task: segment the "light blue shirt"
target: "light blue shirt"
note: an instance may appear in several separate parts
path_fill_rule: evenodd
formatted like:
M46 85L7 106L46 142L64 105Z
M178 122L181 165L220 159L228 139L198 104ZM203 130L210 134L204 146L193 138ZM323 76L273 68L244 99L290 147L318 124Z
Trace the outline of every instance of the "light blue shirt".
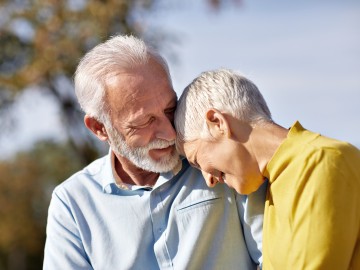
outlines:
M106 270L121 269L254 269L261 260L262 223L266 186L250 196L242 196L220 183L214 188L208 188L199 171L190 166L184 158L181 171L175 175L169 173L161 174L154 188L141 187L134 190L126 190L116 187L111 165L111 154L95 161L81 171L73 175L54 190L48 213L47 238L45 247L44 268L49 270L92 269Z

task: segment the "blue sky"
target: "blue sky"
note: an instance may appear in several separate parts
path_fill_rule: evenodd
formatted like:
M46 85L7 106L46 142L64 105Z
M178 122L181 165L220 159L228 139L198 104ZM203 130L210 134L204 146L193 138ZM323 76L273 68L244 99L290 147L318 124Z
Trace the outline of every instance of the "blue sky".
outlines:
M151 27L159 27L176 36L175 49L178 61L169 61L175 88L179 95L189 82L203 71L223 67L238 70L256 83L267 101L275 121L287 128L297 119L307 128L338 139L348 141L360 148L360 1L342 0L319 0L287 1L243 0L239 7L233 4L218 12L207 12L203 1L184 0L180 3L168 2L162 13L151 20ZM168 50L164 50L165 56Z
M237 70L252 80L259 88L267 101L275 121L287 128L297 119L307 128L327 136L350 142L360 148L360 0L305 0L299 1L277 0L242 0L239 6L228 0L227 7L216 13L208 7L203 0L161 0L157 13L143 19L148 30L147 34L151 36L152 31L165 31L175 39L161 50L169 62L175 89L179 95L187 84L203 71L223 67ZM63 131L57 118L58 110L55 103L49 98L45 98L38 92L30 90L23 97L18 106L17 118L21 119L19 132L3 137L0 141L2 157L6 157L18 149L30 147L34 140L51 137L59 139L63 138ZM173 61L170 52L177 56L177 61Z

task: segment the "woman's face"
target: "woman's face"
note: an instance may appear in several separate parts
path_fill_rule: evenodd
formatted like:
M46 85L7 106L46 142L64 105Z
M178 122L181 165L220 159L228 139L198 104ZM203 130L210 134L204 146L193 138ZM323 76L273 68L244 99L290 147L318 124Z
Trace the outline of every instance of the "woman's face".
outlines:
M206 182L209 187L215 186L218 182L227 184L229 187L234 188L239 194L248 194L257 190L263 182L264 178L261 173L257 161L249 148L249 150L242 144L230 138L223 138L211 141L203 139L199 139L191 142L183 143L183 149L184 153L191 165L201 170Z

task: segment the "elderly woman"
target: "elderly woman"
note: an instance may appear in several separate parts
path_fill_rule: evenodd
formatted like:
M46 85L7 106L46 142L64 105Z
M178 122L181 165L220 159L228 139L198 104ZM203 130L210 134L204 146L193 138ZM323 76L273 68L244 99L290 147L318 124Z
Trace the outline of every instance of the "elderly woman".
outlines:
M217 70L203 73L186 88L179 101L175 117L175 122L177 133L177 148L189 161L194 166L201 170L208 185L213 186L219 183L224 183L233 188L239 193L248 194L256 191L265 180L269 181L264 217L263 238L263 269L360 269L360 151L350 144L325 137L304 129L298 121L289 130L273 122L266 102L256 86L250 80L230 70Z

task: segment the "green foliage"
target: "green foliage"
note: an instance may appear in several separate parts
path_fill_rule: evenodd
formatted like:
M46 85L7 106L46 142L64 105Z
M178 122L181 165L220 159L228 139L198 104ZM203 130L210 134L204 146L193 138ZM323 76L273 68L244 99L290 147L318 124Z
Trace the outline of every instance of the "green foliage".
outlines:
M44 245L47 210L50 200L52 191L55 186L67 178L76 171L82 168L85 164L78 159L77 155L69 144L59 144L47 141L37 143L31 151L19 153L13 159L0 163L0 236L0 269L11 269L10 265L18 264L20 259L24 260L23 264L34 269L41 269L42 263L42 257Z
M71 77L81 56L92 47L115 33L127 34L132 33L136 35L141 34L141 29L131 19L131 15L136 3L142 3L138 1L119 1L115 0L101 1L84 1L84 5L75 6L70 4L78 1L37 0L29 2L25 1L5 1L2 5L2 17L7 19L2 26L1 33L0 51L1 73L0 81L5 87L9 87L19 91L32 84L39 85L43 84L48 87L53 87L54 79L59 75ZM22 32L20 28L26 29L27 33ZM4 67L12 68L4 70ZM61 89L54 89L55 92ZM20 56L16 55L21 52Z

